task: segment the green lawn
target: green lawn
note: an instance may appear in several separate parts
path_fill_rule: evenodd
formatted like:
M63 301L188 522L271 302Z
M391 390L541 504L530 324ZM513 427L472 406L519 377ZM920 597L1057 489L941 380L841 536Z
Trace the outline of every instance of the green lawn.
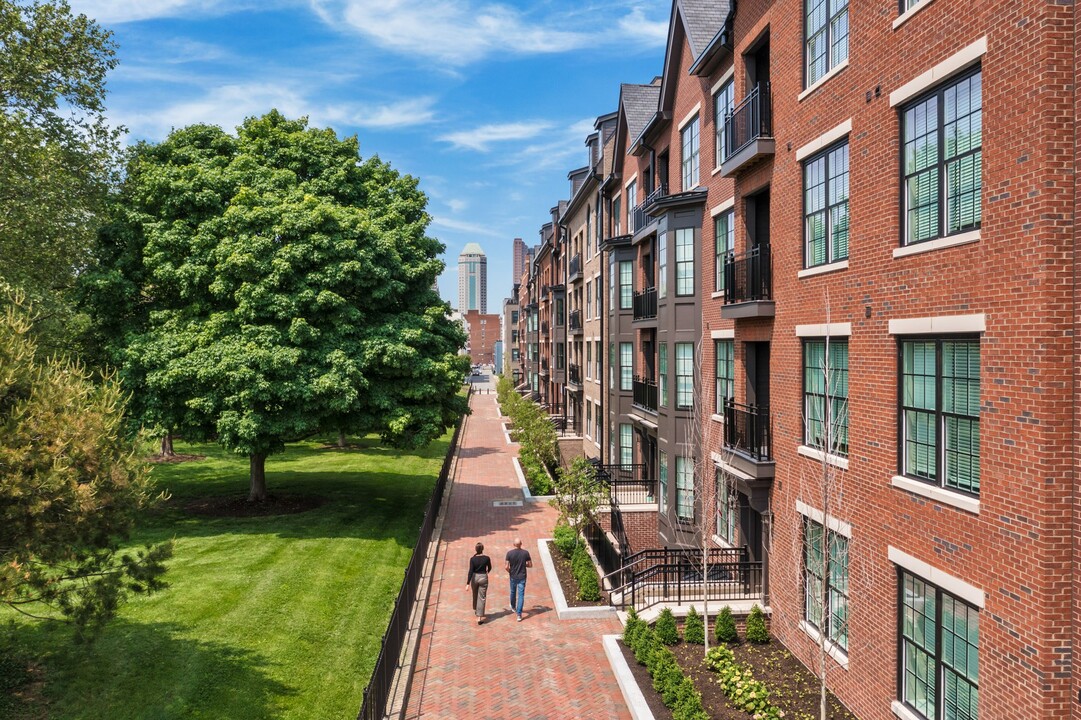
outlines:
M145 718L348 718L356 716L432 488L449 443L450 433L421 453L404 453L380 446L374 437L359 441L363 448L346 451L326 450L318 442L291 444L284 454L267 459L269 492L316 494L328 499L323 506L300 514L248 519L193 517L179 509L187 500L210 495L241 495L247 490L247 462L214 446L177 444L177 452L207 454L206 460L155 466L153 473L160 487L173 494L169 505L148 518L132 541L142 543L175 538L175 557L169 562L168 589L151 597L133 599L93 645L74 645L68 628L56 624L20 622L2 631L18 656L37 657L44 683L38 691L46 710L30 717L102 719Z

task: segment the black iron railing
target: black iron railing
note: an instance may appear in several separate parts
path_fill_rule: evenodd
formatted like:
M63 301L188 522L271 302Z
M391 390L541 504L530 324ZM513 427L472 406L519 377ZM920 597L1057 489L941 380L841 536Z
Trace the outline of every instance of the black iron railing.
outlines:
M726 258L724 267L725 287L725 295L724 299L726 304L768 300L772 300L772 279L770 246L768 243L756 246L746 253L738 256L731 254Z
M770 87L768 83L758 85L737 105L726 119L726 129L727 157L731 157L748 145L759 138L772 137L771 120Z
M633 292L633 319L636 320L654 318L657 316L657 291L655 287L650 287L643 290Z
M582 320L582 314L581 310L574 310L569 315L568 319L570 331L575 332L581 331L583 329Z
M540 363L541 371L546 373L549 369L549 362L548 358L541 358Z
M651 219L645 212L645 208L651 204L655 200L667 195L667 183L661 183L655 190L651 192L641 204L635 207L633 215L634 219L634 224L632 232L636 232L647 225Z
M729 399L725 405L725 445L746 455L759 462L772 460L770 417L768 407L738 404Z
M549 324L546 320L540 324L540 331L542 335L549 335Z
M603 572L607 575L621 567L621 555L619 549L615 547L603 529L595 522L589 522L584 529L584 536L593 550ZM612 533L618 537L621 534L614 529ZM613 516L613 523L616 517Z
M633 381L632 404L639 407L656 413L658 406L658 386L656 381L648 378L634 376Z
M577 254L570 258L568 269L568 281L573 281L581 274L582 258L581 254Z
M597 480L606 486L610 504L615 506L630 504L648 504L657 502L657 481L648 471L647 466L643 464L602 464L597 466Z
M439 513L449 475L454 452L459 442L463 420L459 420L435 485L427 505L416 545L405 572L405 577L394 605L387 629L382 638L381 647L372 675L363 693L362 705L358 714L358 720L381 720L385 716L394 685L394 679L401 666L403 645L407 637L410 625L410 616L414 606L436 519ZM412 659L403 661L412 664Z
M652 557L645 563L643 558L611 574L604 579L605 585L611 588L608 601L614 606L622 608L632 607L641 610L660 603L673 603L678 605L708 601L763 600L763 562L747 560L745 548L737 548L732 550L712 550L703 564L702 551L693 549L684 551L661 550L656 553L669 557Z
M578 385L581 385L582 374L580 365L574 364L570 364L568 367L568 382Z

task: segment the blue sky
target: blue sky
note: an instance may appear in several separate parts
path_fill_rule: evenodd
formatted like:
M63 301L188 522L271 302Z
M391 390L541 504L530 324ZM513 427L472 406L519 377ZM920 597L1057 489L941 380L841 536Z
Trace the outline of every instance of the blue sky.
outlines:
M661 70L670 4L653 0L518 0L512 3L461 0L70 0L72 6L114 31L121 65L109 77L109 113L113 122L129 128L129 139L162 140L172 128L205 121L231 130L247 116L262 114L274 106L289 116L308 115L313 125L333 127L341 135L358 135L363 157L377 154L401 172L420 177L433 220L428 233L445 243L447 268L440 280L441 295L453 303L457 296L456 257L467 242L479 242L488 256L489 312L495 312L511 288L511 247L516 236L533 245L552 205L568 196L567 172L586 163L584 140L596 116L615 110L620 82L647 82Z

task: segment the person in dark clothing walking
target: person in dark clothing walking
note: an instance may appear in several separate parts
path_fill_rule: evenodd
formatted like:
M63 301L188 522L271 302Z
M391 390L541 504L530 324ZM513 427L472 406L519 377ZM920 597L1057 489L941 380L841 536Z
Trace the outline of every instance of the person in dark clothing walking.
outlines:
M519 537L514 542L514 548L506 553L505 568L510 577L510 609L517 614L517 621L521 623L527 572L527 568L532 567L531 557L528 551L522 549L522 541Z
M484 546L479 541L475 546L475 555L470 558L467 580L467 588L472 589L472 600L478 625L483 623L485 619L486 594L488 586L488 575L491 571L492 567L490 558L483 554Z

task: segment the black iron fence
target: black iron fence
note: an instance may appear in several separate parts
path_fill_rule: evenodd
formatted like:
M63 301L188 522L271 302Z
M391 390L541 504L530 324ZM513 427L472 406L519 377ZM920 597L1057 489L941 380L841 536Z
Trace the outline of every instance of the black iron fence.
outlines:
M768 83L756 85L726 119L726 129L727 157L731 157L755 140L765 137L772 137L771 120L770 87Z
M724 302L728 304L772 299L771 249L769 243L753 247L750 251L738 256L731 254L726 258L724 266L725 290Z
M459 442L463 419L459 419L435 485L426 507L417 542L405 572L405 576L393 607L387 629L381 641L381 648L371 678L363 693L362 705L357 720L380 720L384 717L394 684L394 679L401 666L400 662L404 643L408 635L411 615L417 599L417 593L431 542L436 519L439 513L449 476L454 453Z
M636 320L654 318L657 316L657 291L655 287L651 287L633 293L633 319Z
M569 260L568 275L568 281L572 281L580 275L582 264L582 258L581 254L576 254Z
M622 608L631 607L643 609L662 602L680 604L691 602L700 602L705 599L722 601L762 599L764 586L763 577L763 564L759 561L750 561L746 547L709 549L704 559L701 549L651 549L623 558L621 567L606 574L603 584L610 589L609 600L612 605Z
M569 329L573 332L580 331L583 329L582 320L582 314L581 310L574 310L568 315L569 325Z
M725 405L725 445L741 452L758 461L767 461L772 458L770 420L770 415L768 407L738 404L729 399Z
M577 385L581 385L582 377L581 367L576 364L568 364L568 382Z
M645 209L651 203L656 200L667 195L667 183L661 183L655 190L651 192L641 204L634 208L633 216L634 220L632 232L636 232L647 225L651 220L650 216L646 214Z
M634 376L632 386L632 404L639 407L656 413L658 406L658 386L656 381L648 378Z
M597 465L597 479L607 487L610 504L616 506L623 504L648 504L657 502L657 479L650 476L646 464L633 464L623 465L611 464L605 465Z

